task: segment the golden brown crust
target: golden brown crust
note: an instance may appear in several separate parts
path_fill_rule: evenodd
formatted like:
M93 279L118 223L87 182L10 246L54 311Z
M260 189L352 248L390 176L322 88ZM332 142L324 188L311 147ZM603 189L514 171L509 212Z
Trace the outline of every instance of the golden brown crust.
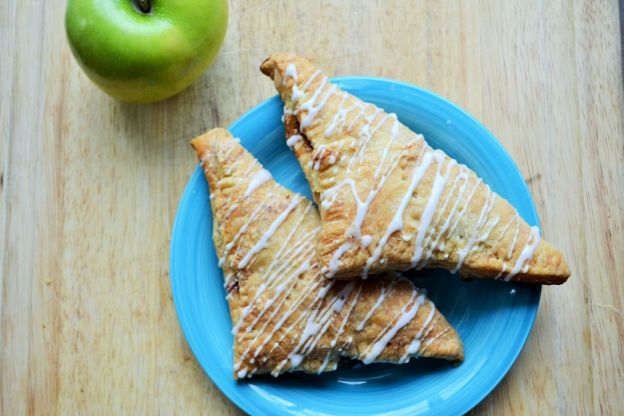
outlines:
M457 333L431 303L406 279L390 276L367 280L333 281L322 278L315 254L315 242L320 230L320 220L316 210L310 201L281 187L264 173L262 166L234 140L226 130L217 129L191 141L202 163L210 187L214 222L214 241L225 277L232 321L235 326L234 353L236 379L266 373L277 375L287 371L323 372L335 369L341 357L374 362L389 362L398 363L419 355L457 361L463 361L463 345Z
M318 246L318 257L327 275L347 279L363 274L411 268L440 267L474 277L503 279L535 283L558 284L565 282L571 273L560 252L538 237L537 230L526 224L508 202L494 193L471 170L428 146L424 139L411 131L391 115L340 90L306 60L292 54L276 53L262 63L261 71L272 78L284 102L287 137L300 136L305 140L292 141L291 147L306 175L320 209L322 228Z

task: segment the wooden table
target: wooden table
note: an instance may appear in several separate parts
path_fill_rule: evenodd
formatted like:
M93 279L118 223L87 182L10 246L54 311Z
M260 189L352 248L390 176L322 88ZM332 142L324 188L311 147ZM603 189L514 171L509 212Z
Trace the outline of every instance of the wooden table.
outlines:
M81 72L68 49L63 26L64 2L4 0L0 4L0 250L2 265L0 292L0 413L5 415L36 414L240 414L207 378L189 349L176 319L168 275L169 239L178 200L196 161L187 140L211 127L228 125L253 105L274 94L273 86L256 68L270 51L289 50L308 56L333 75L366 75L392 78L423 86L451 99L484 122L511 153L530 185L546 237L565 252L575 276L562 287L545 287L536 324L520 358L502 383L474 410L474 414L622 414L624 410L624 103L618 4L614 1L467 1L316 1L306 6L292 2L231 1L228 36L217 60L200 81L179 96L157 105L138 106L123 104L103 95Z

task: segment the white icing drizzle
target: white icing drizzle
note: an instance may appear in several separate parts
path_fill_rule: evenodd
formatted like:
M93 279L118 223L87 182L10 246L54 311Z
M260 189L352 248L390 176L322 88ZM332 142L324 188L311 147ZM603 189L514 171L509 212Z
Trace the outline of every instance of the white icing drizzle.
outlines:
M255 163L251 163L247 169L243 172L241 176L244 177L248 177L248 176L252 170L256 168L260 164L256 161L253 162ZM237 164L243 159L239 159L236 163ZM262 169L261 165L260 168L261 169Z
M240 378L244 378L247 374L247 369L245 368L246 369L242 369L237 372L237 376L240 380Z
M485 203L482 207L479 218L475 224L465 246L457 252L458 256L458 260L456 265L452 272L457 272L461 267L467 256L470 252L474 245L480 241L478 234L485 224L488 218L488 215L494 205L496 197L496 194L492 192L486 184L486 188L488 192L488 196Z
M437 150L433 152L433 157L437 163L435 178L432 187L431 193L420 220L420 224L418 230L415 242L414 254L411 260L412 267L415 267L421 259L424 249L422 244L427 231L428 231L440 198L445 188L444 187L453 168L457 161L449 160L445 176L440 174L446 155L441 151Z
M395 142L398 136L399 130L399 123L396 114L391 113L387 116L393 120L393 124L391 130L391 138L385 146L383 151L381 160L375 171L374 175L374 179L377 180L388 155L389 150Z
M321 282L326 285L320 287L316 293L313 303L315 305L319 305L322 300L332 288L335 282L323 279L318 279L321 275L317 273L318 274L313 275L315 284L317 286L321 285ZM279 339L273 349L269 351L270 355L278 345L284 339L287 334L292 332L302 321L306 321L309 317L316 309L309 308L301 314L297 320L290 325ZM304 297L308 295L314 291L310 291L306 293L305 292ZM317 290L317 287L313 288Z
M310 265L308 261L305 262L291 274L286 273L295 269L297 259L313 255L313 246L306 244L301 245L296 245L289 250L284 256L276 255L275 259L281 259L277 270L272 270L276 261L274 260L265 274L265 281L260 285L248 306L243 309L239 320L231 332L236 333L246 317L267 288L276 288L277 295L266 304L264 309L260 311L254 322L246 328L248 333L262 317L267 310L271 307L273 303L286 288L285 285L293 282L295 278L305 271L309 269ZM306 236L314 237L314 233L310 233ZM283 280L277 280L279 276ZM288 241L292 235L292 234L286 241Z
M423 354L431 345L434 342L442 336L448 332L448 328L445 328L445 329L441 331L433 337L430 337L424 345L424 347L422 349Z
M515 228L514 235L507 254L507 259L510 259L512 255L516 245L517 240L519 235L520 227L520 223L518 214L516 213L515 218L514 216L515 222Z
M368 353L361 359L364 364L370 364L380 355L391 340L398 332L401 329L410 323L416 315L420 307L425 301L424 295L420 295L415 291L414 291L409 301L403 308L397 317L392 321L395 321L391 327L385 329L384 335L374 342ZM414 302L410 309L406 309L413 303Z
M432 161L433 157L431 153L427 152L423 157L421 163L415 165L413 174L412 175L412 180L388 227L376 247L371 257L367 260L364 272L367 273L372 265L376 262L381 255L383 249L391 235L396 232L403 230L403 217L404 211L412 197L414 191L424 176L425 173Z
M309 269L311 265L307 261L293 272L294 267L293 258L285 260L290 260L289 266L283 269L284 276L288 276L282 281L278 282L274 281L264 282L259 286L251 302L242 311L241 316L238 322L234 327L232 331L233 335L237 333L240 326L261 297L268 288L274 288L275 292L274 296L265 303L264 307L260 310L252 323L247 326L246 331L248 334L261 319L264 315L273 305L276 300L281 299L280 305L285 299L285 298L281 296L286 289L288 289L290 284L294 283L294 279ZM311 255L311 249L305 254Z
M465 166L459 165L459 172L456 177L444 203L438 211L438 215L434 225L438 225L442 218L446 218L444 222L437 233L430 232L425 244L429 249L424 259L418 267L419 269L427 266L433 255L434 250L445 251L445 245L441 239L445 236L447 231L464 196L468 181L468 177ZM449 212L445 215L446 210L448 205L451 200L455 201ZM448 253L444 253L445 258L448 258ZM457 189L458 194L453 198ZM459 185L461 181L461 187Z
M371 126L373 122L381 112L380 108L372 107L374 111L371 114L367 115L364 107L360 112L366 121L360 130L359 133L360 140L354 142L357 150L354 156L350 161L347 168L349 172L354 164L359 161L364 157L366 149L373 137L375 132L376 133L390 115L383 116L371 130ZM348 129L352 129L352 123ZM359 114L356 118L360 118Z
M273 311L265 321L264 325L257 331L260 335L262 342L255 350L253 354L253 359L257 358L263 350L266 345L272 340L274 335L294 312L303 302L310 291L316 289L320 283L318 282L312 282L308 283L302 292L285 312L282 309L286 301L286 292L291 292L294 288L295 281L299 274L303 273L307 270L301 266L296 272L292 274L289 283L287 290L283 290L278 293L266 303L260 311L262 317L269 309L273 308ZM284 312L284 313L273 327L271 331L262 339L262 334L265 334L267 328L279 312ZM245 333L249 334L256 326L261 321L259 316L245 329ZM242 354L237 366L241 365L244 359L252 350L253 344L251 344ZM274 303L279 298L279 302L276 304Z
M310 202L306 201L307 205L302 216L299 219L292 229L282 245L276 254L274 259L265 274L267 280L271 278L275 272L281 272L284 266L284 259L286 263L295 256L301 254L301 250L305 249L297 244L290 246L287 244L293 237L295 233L299 231L299 227L303 222L306 216L313 206ZM320 230L320 226L302 235L301 241L305 241L308 239L314 239ZM276 271L273 270L277 267Z
M430 307L430 311L427 317L419 331L411 342L408 346L405 353L401 358L399 363L404 363L408 361L411 356L415 356L418 352L422 343L423 335L429 326L435 314L435 307L433 303L429 302Z
M291 63L287 67L284 73L283 81L283 85L286 85L286 82L288 78L292 79L295 84L297 80L297 72L295 64Z
M265 169L262 169L256 173L253 177L248 186L248 187L243 196L244 198L248 198L256 190L263 184L272 178L271 174Z
M224 287L228 288L227 287L230 283L233 278L234 278L234 273L229 273L224 275Z
M288 356L277 368L282 368L289 360L293 368L297 367L309 352L311 352L316 344L327 330L331 322L331 318L342 309L347 298L353 289L356 281L350 281L342 290L339 294L324 305L325 307L321 309L322 303L320 302L310 315L307 321L298 343Z
M481 179L478 179L475 184L471 191L462 208L458 214L454 219L455 220L448 230L448 235L453 235L460 222L461 218L463 217L470 206L471 202L482 183Z
M381 306L388 294L392 292L396 283L396 280L394 280L387 286L382 286L380 294L374 304L369 310L363 319L356 325L355 329L358 331L363 331L364 327L368 321L373 315L377 309Z
M303 303L310 293L318 290L321 283L317 280L311 282L306 285L293 303L285 312L275 325L270 333L265 336L263 341L256 349L253 356L258 357L265 347L273 338L277 331L281 329L284 324ZM291 325L282 335L278 342L274 343L273 348L268 352L267 357L275 350L288 332L292 331L296 325ZM276 313L281 310L283 302L276 307ZM266 329L266 325L261 328L261 334ZM297 324L300 322L300 318L295 323ZM272 319L274 317L275 313L271 318ZM307 315L302 314L302 317ZM321 276L317 274L314 276Z
M329 264L328 277L333 277L337 271L339 266L339 261L342 256L355 245L350 242L345 242L335 251L331 259Z
M501 270L497 275L495 275L494 279L497 280L504 275L504 274L507 270L507 264L503 262Z
M361 242L361 246L364 248L368 247L372 241L372 236L370 235L363 235L360 240Z
M358 289L356 294L353 298L346 313L345 312L344 317L335 336L330 342L330 347L333 349L338 341L344 330L353 310L359 299L362 289L362 285L358 285ZM320 374L326 369L332 354L332 350L329 350L324 359L317 373Z
M290 137L289 137L286 142L287 146L292 149L295 145L295 144L303 139L304 138L300 135L294 135Z
M538 245L540 241L540 232L538 227L534 226L530 230L529 237L514 266L504 280L507 281L511 280L514 276L522 270L523 274L524 273L528 272L528 263L525 271L523 268L524 263L530 261L533 256L533 254Z
M293 281L286 272L293 270L297 260L302 258L306 258L313 255L313 246L305 243L303 245L297 244L291 247L287 244L292 238L295 232L312 206L309 202L303 215L295 225L278 251L274 259L265 273L265 282L256 290L256 294L247 308L243 309L241 317L233 329L234 334L241 324L255 302L263 293L265 289L274 287L279 284L289 283ZM272 304L270 300L259 313L257 320L247 328L253 328L258 321ZM317 235L319 228L317 228L308 233L304 234L301 241L307 241ZM309 263L305 262L294 272L294 276L298 276L309 268ZM286 246L289 249L284 253ZM278 280L279 276L283 280Z
M236 243L246 232L251 223L253 223L258 216L267 206L267 202L271 200L272 192L269 192L264 199L249 216L248 220L242 225L233 239L224 246L224 251L219 259L219 265L221 268L224 262L225 262L225 258L229 255L233 247Z
M312 99L311 99L304 104L300 105L299 111L307 111L307 114L301 118L300 127L302 129L306 129L312 122L316 117L336 89L337 87L333 86L329 89L321 99L318 105L311 105L316 102L316 96L322 89L324 85L327 81L327 78L324 78Z
M320 145L315 149L315 151L312 156L313 169L315 170L319 170L321 163L323 155L327 150L326 146Z
M294 103L298 102L298 100L304 96L306 91L317 76L322 75L320 71L316 71L306 82L302 87L303 88L299 89L295 82L293 83L292 92L291 98L293 102Z
M273 306L275 301L280 298L272 314L260 330L262 334L286 301L286 292L292 291L299 275L310 270L310 265L307 260L293 272L299 259L313 257L314 245L310 243L317 234L319 229L315 229L301 236L297 244L291 247L289 243L299 224L298 222L289 235L284 241L265 275L269 285L262 285L257 289L256 294L248 306L244 310L233 332L236 332L246 316L265 290L269 287L274 287L279 284L277 294L263 305L254 321L247 327L245 332L249 333L257 324L262 316ZM297 298L293 302L289 309L285 311L279 321L274 327L272 331L254 353L254 357L257 357L264 347L270 340L274 333L278 331L291 314L299 307L309 293L317 288L322 281L311 280ZM245 356L251 351L249 347L242 355L235 367L236 370L241 364ZM313 205L308 203L305 214ZM275 264L279 265L277 269L273 270ZM289 248L282 254L287 246ZM278 280L281 276L282 280Z
M509 221L500 231L498 237L495 241L496 244L500 243L507 232L510 228L512 224L515 221L517 221L517 216L513 216Z
M392 172L398 165L400 158L399 154L394 160L390 167L379 180L378 184L374 188L370 190L365 200L361 199L356 188L356 183L352 178L347 178L325 191L322 196L323 202L321 203L322 207L326 209L330 207L337 198L341 188L346 187L350 189L356 204L356 214L350 230L348 232L347 236L355 237L359 241L361 246L367 246L366 242L362 238L362 225L368 211L374 199L389 177Z
M353 108L344 109L343 106L348 97L344 92L341 96L342 100L339 106L339 110L338 111L324 132L324 136L328 137L332 135L337 127L342 126L346 120L347 115L351 110Z
M228 146L226 151L223 151L222 147L217 150L218 154L219 159L227 159L233 151L239 149L235 146ZM209 159L201 158L202 162L207 162L208 160ZM240 138L234 138L234 141L240 142ZM209 156L209 153L205 153L205 157Z
M253 256L262 250L267 246L269 240L275 232L288 216L293 209L298 205L302 198L297 195L293 198L288 206L274 221L258 242L254 245L239 263L237 268L241 269L245 268L249 263Z
M229 219L234 212L238 207L241 201L229 200L227 201L230 202L230 207L227 213L225 218ZM251 163L248 167L240 176L243 177L247 177L252 170L258 168L258 162L254 160L254 163ZM243 158L238 158L232 165L227 168L227 175L231 175L242 159ZM231 153L232 149L236 147L232 146L226 153L227 154ZM245 198L249 196L251 193L250 191L249 195L245 195ZM212 194L211 195L211 199L213 199ZM262 168L259 169L263 170Z

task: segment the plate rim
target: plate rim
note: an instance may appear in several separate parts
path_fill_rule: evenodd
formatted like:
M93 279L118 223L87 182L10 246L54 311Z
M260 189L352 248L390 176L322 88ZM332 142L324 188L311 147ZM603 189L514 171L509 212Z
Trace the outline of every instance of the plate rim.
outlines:
M174 274L176 262L174 254L177 240L176 233L184 216L183 210L194 192L193 188L196 181L200 179L203 172L197 163L186 184L176 210L175 217L171 233L170 242L169 278L172 292L172 296L178 321L188 345L203 371L226 398L240 409L249 414L260 409L250 400L240 401L237 397L233 397L221 382L213 378L207 366L199 358L195 344L191 341L193 337L183 310L178 300L176 280ZM458 105L434 92L413 84L387 78L364 76L342 76L329 78L333 83L354 82L361 81L382 84L389 86L399 86L410 89L431 99L439 101L455 110L472 123L479 133L479 138L487 140L507 157L511 163L515 174L522 178L522 189L528 197L530 213L536 220L536 225L542 230L533 198L519 168L503 144L477 119ZM491 384L481 389L482 394L474 394L471 400L465 400L465 405L460 407L459 414L464 414L475 407L490 395L512 368L524 348L533 329L541 301L542 285L535 285L535 302L530 322L521 333L522 342L518 342L508 362L500 373ZM244 113L228 126L229 131L234 130L248 118L258 112L262 111L275 100L281 102L280 96L276 94L262 101Z

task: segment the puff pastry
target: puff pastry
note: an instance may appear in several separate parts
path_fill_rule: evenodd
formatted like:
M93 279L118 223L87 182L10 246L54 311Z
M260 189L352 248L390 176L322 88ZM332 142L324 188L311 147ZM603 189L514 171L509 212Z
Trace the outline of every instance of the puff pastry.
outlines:
M343 91L304 58L284 53L275 53L262 63L260 71L272 78L284 102L284 117L288 145L294 152L309 182L320 211L322 226L317 252L324 275L345 279L390 270L430 267L441 267L465 276L561 285L571 274L560 252L540 237L539 228L527 225L510 204L494 192L470 169L429 146L422 136L413 132L399 122L395 114L390 114Z
M377 279L342 281L322 278L314 253L320 222L317 210L309 200L282 187L273 180L270 174L224 129L215 129L191 142L199 157L209 184L214 222L214 241L224 277L234 334L234 376L238 379L266 373L276 376L284 372L299 371L318 373L335 369L341 357L360 360L365 363L378 362L403 363L416 356L434 357L459 362L463 360L463 345L457 333L429 300L406 279L395 275L385 275Z

